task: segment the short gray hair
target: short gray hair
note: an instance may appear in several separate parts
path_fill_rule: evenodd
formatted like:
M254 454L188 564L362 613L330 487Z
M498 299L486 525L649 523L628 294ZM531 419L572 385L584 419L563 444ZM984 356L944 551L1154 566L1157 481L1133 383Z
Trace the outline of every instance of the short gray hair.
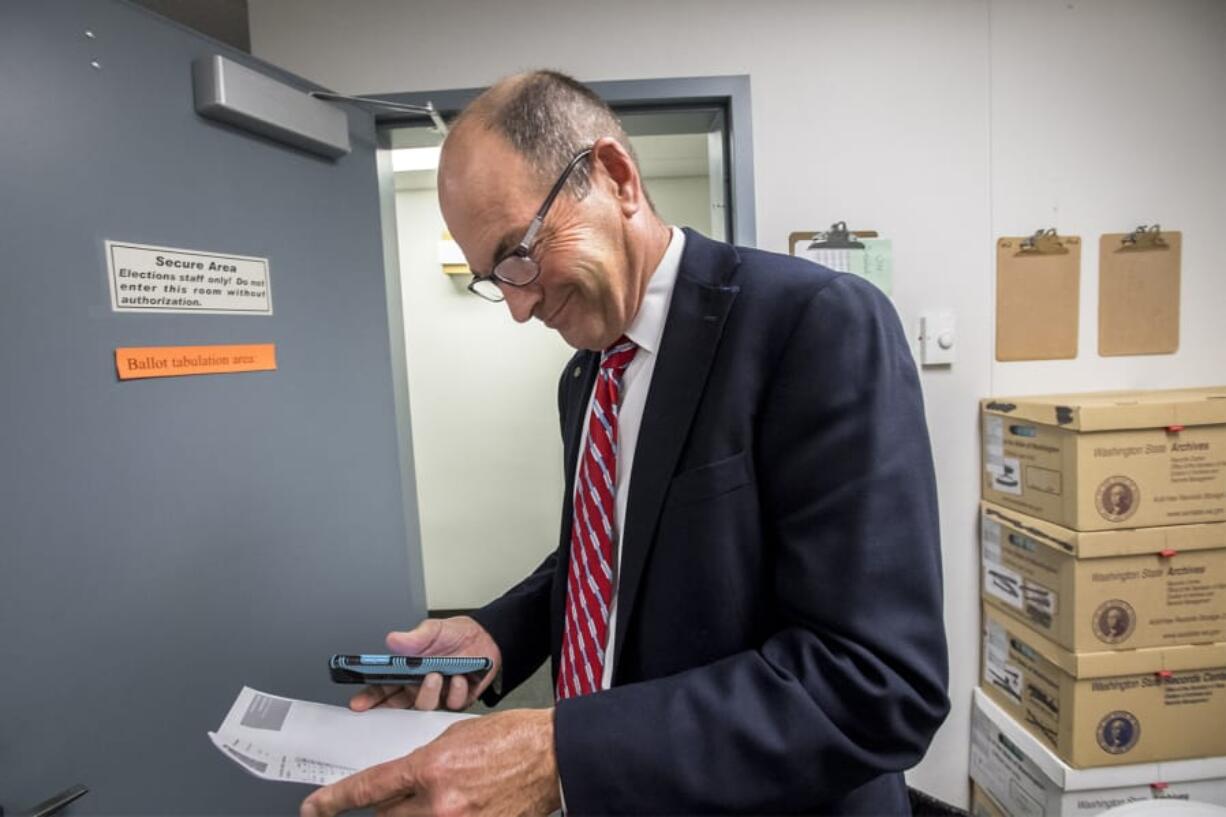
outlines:
M617 116L598 94L582 83L565 74L550 70L539 70L504 78L478 97L461 114L455 123L457 127L467 119L472 119L486 129L502 135L528 161L546 186L556 179L575 155L603 137L615 138L638 164L637 156ZM590 188L589 164L583 161L571 174L568 185L576 198L583 198Z

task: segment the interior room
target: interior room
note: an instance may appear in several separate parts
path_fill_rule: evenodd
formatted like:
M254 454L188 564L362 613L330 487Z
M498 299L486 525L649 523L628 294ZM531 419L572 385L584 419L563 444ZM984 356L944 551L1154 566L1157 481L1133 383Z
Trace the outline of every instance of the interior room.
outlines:
M1209 0L816 0L500 3L484 0L11 0L0 5L0 377L0 814L317 814L468 803L468 813L1226 815L1226 364L1226 281L1215 260L1226 207L1226 3ZM505 784L489 802L463 798L498 770Z

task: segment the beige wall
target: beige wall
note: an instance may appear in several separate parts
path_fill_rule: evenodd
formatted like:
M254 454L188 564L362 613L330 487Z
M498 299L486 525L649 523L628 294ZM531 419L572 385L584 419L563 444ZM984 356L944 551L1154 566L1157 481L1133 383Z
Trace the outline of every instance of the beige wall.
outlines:
M466 609L481 606L531 571L558 542L560 504L564 489L556 401L556 381L572 351L557 335L537 324L515 325L504 306L484 302L465 291L467 277L442 274L436 246L444 228L434 189L399 190L396 195L399 254L414 456L427 602L429 609ZM704 230L709 226L707 177L646 178L658 212L669 222Z
M525 327L513 323L504 305L488 303L466 292L467 277L442 274L436 247L444 228L434 189L399 191L396 196L402 294L415 468L428 608L461 609L479 606L531 571L557 544L563 484L556 393L557 378L572 352L558 336L538 324Z
M706 235L710 235L711 220L709 179L705 176L673 177L649 179L644 180L656 210L665 221L680 226L688 226Z
M783 251L786 234L844 219L853 227L874 227L895 241L895 302L908 329L925 309L953 309L958 320L958 363L923 373L940 487L953 712L911 781L941 797L965 804L970 700L978 659L977 551L975 515L979 470L975 400L990 393L1194 384L1226 380L1226 322L1217 317L1226 301L1226 283L1214 246L1226 221L1226 94L1226 4L1212 0L874 0L866 2L688 0L599 3L552 0L515 3L454 0L349 3L326 0L249 0L254 53L342 92L366 93L479 86L516 69L548 64L587 80L738 74L751 75L758 245ZM1075 362L1000 364L993 362L993 242L996 235L1026 233L1047 225L1083 235L1082 349ZM1095 351L1097 235L1156 221L1184 230L1184 344L1174 356L1100 360Z

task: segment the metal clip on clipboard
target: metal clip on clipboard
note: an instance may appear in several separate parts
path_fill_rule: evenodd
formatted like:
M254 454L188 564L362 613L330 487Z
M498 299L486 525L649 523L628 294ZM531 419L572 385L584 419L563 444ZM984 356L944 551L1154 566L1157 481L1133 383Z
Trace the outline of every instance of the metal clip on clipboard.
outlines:
M1161 232L1160 225L1156 224L1151 226L1140 225L1131 233L1120 239L1121 246L1120 251L1132 251L1156 249L1166 249L1169 245Z
M827 232L816 233L813 240L807 249L864 249L864 244L855 239L864 238L874 238L878 235L876 231L861 231L849 232L845 221L840 221L833 224Z
M1046 255L1067 254L1068 250L1060 239L1055 228L1038 229L1034 234L1023 239L1019 245L1019 254L1029 254Z

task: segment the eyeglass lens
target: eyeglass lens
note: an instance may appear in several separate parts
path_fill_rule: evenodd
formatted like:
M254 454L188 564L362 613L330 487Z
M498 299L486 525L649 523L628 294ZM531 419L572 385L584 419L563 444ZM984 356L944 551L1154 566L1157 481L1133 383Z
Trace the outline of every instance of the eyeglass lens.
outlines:
M531 283L538 276L538 268L536 262L530 257L526 256L512 255L502 260L493 271L493 276L502 281L514 285L525 285Z
M497 283L493 278L483 278L472 281L469 287L471 291L488 301L495 302L499 302L504 301L505 297Z

